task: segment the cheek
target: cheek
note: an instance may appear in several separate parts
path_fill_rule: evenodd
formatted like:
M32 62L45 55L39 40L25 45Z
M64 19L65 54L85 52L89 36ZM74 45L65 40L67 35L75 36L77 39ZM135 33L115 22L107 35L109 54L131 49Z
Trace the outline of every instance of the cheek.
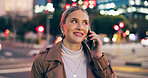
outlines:
M64 31L65 35L69 33L71 31L72 31L71 25L67 24L64 26Z
M85 27L84 31L87 35L88 31L88 27Z
M67 27L67 31L71 31L74 30L76 25L69 23L65 26Z
M68 31L68 28L66 27L65 26L64 31L65 36Z

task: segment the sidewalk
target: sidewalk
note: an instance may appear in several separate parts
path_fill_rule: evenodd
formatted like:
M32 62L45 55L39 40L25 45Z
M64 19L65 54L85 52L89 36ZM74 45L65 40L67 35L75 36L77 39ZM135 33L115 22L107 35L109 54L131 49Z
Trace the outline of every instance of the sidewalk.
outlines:
M45 48L47 45L47 41L46 40L42 40L42 44L38 45L40 44L29 43L15 42L10 41L6 41L4 42L0 41L1 44L4 44L1 46L10 45L14 47L30 48Z
M109 45L103 45L103 50L107 58L111 63L111 64L116 66L117 65L124 65L137 66L141 66L143 68L148 68L148 47L141 47L143 46L139 43L137 44L133 43L131 44L120 44L120 48L119 46L120 51L117 52L117 48L118 48L116 44L111 45L107 44Z
M121 51L117 52L117 45L115 44L111 44L113 45L107 44L103 45L103 51L105 54L107 58L111 63L111 64L116 66L117 65L127 65L136 66L140 66L144 68L148 68L148 47L144 47L139 43L128 43L124 44L120 44L120 50ZM31 48L35 49L29 52L31 53L28 55L33 55L34 53L40 51L38 50L42 49L46 47L43 45L32 44L20 43L14 43L14 42L10 44L16 47L23 47L27 48Z

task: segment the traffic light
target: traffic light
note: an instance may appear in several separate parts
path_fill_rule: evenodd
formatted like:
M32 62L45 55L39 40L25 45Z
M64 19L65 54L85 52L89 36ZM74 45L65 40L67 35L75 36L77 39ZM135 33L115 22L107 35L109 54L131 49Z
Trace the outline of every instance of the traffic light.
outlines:
M10 32L9 29L6 29L4 33L5 38L9 33Z
M118 25L114 25L113 27L115 31L118 31L119 30L119 26Z
M36 26L36 31L39 32L44 32L44 26L38 26L37 28Z
M127 35L125 31L122 35L124 36L122 37L126 37Z
M67 10L70 6L70 4L68 2L65 6L65 10Z
M122 28L126 25L125 24L124 22L120 22L119 24L120 28Z

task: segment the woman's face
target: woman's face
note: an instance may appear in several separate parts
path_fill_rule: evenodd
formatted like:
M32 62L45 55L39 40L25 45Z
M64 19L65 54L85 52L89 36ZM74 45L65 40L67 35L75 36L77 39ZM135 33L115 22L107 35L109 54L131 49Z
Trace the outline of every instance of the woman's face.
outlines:
M76 10L76 11L71 12L66 19L65 23L63 27L64 32L63 32L65 36L64 40L65 40L71 43L81 43L84 39L86 36L88 32L88 29L89 17L86 13L80 10Z

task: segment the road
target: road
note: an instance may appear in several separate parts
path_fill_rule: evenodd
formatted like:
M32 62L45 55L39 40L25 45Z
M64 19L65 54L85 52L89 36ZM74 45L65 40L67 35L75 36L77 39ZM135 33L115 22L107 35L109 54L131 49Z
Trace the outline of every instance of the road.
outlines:
M136 45L134 54L132 51L133 46L133 44L120 45L120 53L118 53L116 52L117 48L117 46L113 44L114 45L104 45L103 47L104 53L105 53L107 58L109 59L116 74L118 78L148 78L148 68L147 66L143 66L143 64L139 65L140 64L126 64L127 60L129 63L131 60L137 63L139 63L148 62L148 59L146 59L148 55L147 50L148 52L148 47L144 48L139 45L141 44L134 44L135 45ZM34 49L35 48L30 48L14 46L9 44L4 44L3 42L3 48L1 52L0 53L0 78L29 78L29 75L31 67L34 57L35 56L30 55L30 51L31 53ZM142 53L144 54L141 54ZM136 60L138 61L135 61Z
M113 68L118 77L119 78L148 78L148 47L144 47L139 43L130 43L126 44L120 44L119 46L115 44L109 45L103 45L103 50L107 57L111 63L112 64L112 68Z
M29 78L29 75L33 59L34 59L34 56L29 56L28 54L32 48L18 47L14 46L14 43L13 45L9 44L4 44L3 42L2 46L3 44L2 48L3 47L2 51L0 53L0 78Z

